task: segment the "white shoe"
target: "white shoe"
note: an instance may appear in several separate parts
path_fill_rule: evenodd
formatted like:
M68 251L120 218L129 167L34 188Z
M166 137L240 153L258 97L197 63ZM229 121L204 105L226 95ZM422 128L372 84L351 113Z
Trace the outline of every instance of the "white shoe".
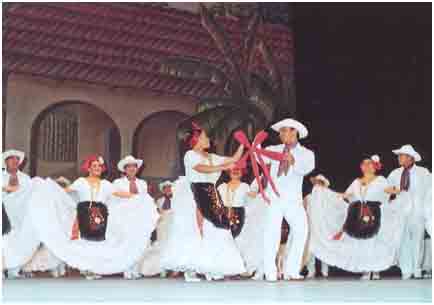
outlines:
M416 270L414 273L414 278L417 279L421 279L422 277L422 271L420 270Z
M321 265L321 273L324 278L327 278L329 275L329 266L326 264L322 262Z
M364 272L360 279L363 280L371 280L371 274L373 273L369 272Z
M372 280L380 280L381 279L380 274L379 272L373 272Z
M89 272L89 274L88 272L85 276L85 278L88 280L97 280L102 278L102 276L94 273Z
M260 272L256 272L254 276L252 278L253 280L258 281L263 281L264 279L264 274Z
M61 277L65 276L66 272L66 266L63 262L57 269L59 273L60 278Z
M240 274L241 279L242 278L251 278L252 276L252 272L249 272L247 271Z
M277 275L275 274L273 275L267 275L265 276L265 280L269 282L277 282L278 278L277 280Z
M308 275L307 273L306 278L314 278L315 276L315 272L313 271L308 271Z
M432 271L428 271L424 274L423 278L429 279L432 278Z
M412 275L413 274L408 273L410 274L402 274L401 277L402 280L407 280L411 279Z
M95 280L95 276L90 274L86 274L88 275L85 275L85 279L88 280Z
M184 274L184 278L186 282L200 282L201 280L202 279L198 278L195 272L185 272Z
M57 278L60 277L60 274L57 268L55 269L50 272L53 278Z
M127 280L132 280L133 278L132 273L128 271L123 273L123 278Z
M303 277L305 276L299 275L292 276L286 275L285 275L284 279L288 281L292 281L293 280L298 281L306 279Z
M167 273L168 272L164 271L160 273L160 278L167 278Z
M23 277L20 274L20 268L14 268L12 269L8 269L7 272L7 278L10 279L18 279Z

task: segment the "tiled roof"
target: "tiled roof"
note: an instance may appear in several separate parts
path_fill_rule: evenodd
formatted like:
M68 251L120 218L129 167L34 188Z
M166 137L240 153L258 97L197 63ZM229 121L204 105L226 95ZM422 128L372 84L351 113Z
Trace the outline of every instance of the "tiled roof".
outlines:
M174 9L140 5L136 4L60 3L28 4L10 3L3 25L3 66L7 71L37 75L51 78L83 81L111 86L140 88L174 94L215 97L225 95L222 85L205 80L201 81L181 78L160 73L161 63L169 57L187 57L205 60L221 68L225 65L223 59L210 36L201 25L199 15ZM260 33L272 50L280 66L284 67L292 64L292 37L289 29L278 25L264 25ZM242 29L238 23L221 17L219 20L227 32L236 55L240 57L239 51L243 34ZM259 70L263 63L258 57L256 63Z

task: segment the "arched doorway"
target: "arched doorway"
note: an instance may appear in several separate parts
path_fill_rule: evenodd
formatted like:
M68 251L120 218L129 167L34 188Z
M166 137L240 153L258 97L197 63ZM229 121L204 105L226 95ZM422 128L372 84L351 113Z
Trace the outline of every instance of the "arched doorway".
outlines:
M139 158L144 160L144 166L140 176L149 179L168 178L176 176L176 164L178 160L178 156L176 136L176 129L178 124L189 117L187 114L176 111L162 111L151 115L143 120L136 129L133 139L133 154Z
M114 122L104 111L93 105L80 101L64 101L53 105L42 111L35 120L32 127L30 154L30 172L31 176L53 177L64 176L70 179L76 179L80 174L80 166L83 160L90 154L97 154L102 155L108 165L107 179L114 178L117 174L115 165L120 158L120 131Z

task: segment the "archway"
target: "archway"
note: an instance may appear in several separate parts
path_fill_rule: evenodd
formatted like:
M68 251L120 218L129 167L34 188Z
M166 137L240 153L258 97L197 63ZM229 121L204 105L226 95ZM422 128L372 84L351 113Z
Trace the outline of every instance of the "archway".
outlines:
M117 177L116 164L120 158L120 132L113 120L102 110L96 106L82 101L62 101L48 107L39 114L32 124L30 152L30 175L57 177L64 176L70 179L76 179L80 174L80 166L83 160L90 154L99 154L104 158L108 166L107 179Z
M187 114L176 111L162 111L151 115L143 120L136 129L133 139L133 154L139 158L144 159L144 166L141 172L141 176L148 179L169 178L177 175L176 170L178 159L178 154L176 136L176 131L178 123L188 118Z

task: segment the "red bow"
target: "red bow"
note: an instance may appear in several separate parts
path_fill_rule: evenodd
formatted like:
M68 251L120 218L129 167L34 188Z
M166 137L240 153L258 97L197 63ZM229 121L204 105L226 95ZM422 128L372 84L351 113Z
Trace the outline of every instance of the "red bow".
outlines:
M248 164L246 164L248 157L250 160L255 178L259 187L259 190L263 199L268 203L271 203L265 194L262 183L260 181L259 174L259 170L258 163L276 195L280 196L280 195L272 179L271 179L269 171L262 157L263 156L267 157L274 160L281 161L285 159L286 155L282 153L270 151L257 147L264 142L268 135L265 131L261 131L256 135L254 140L252 144L250 144L247 137L243 131L238 131L234 133L234 138L241 144L245 146L248 150L236 164L236 166L243 168Z

